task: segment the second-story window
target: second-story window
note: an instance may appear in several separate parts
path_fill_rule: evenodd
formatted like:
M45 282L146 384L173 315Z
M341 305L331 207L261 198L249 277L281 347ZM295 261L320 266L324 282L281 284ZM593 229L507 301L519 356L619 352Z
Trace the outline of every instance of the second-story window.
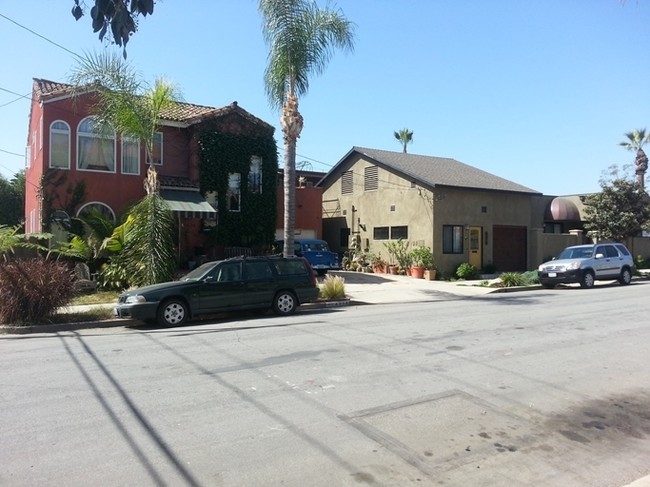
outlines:
M140 172L140 144L138 139L122 136L122 174L131 174L138 175Z
M248 181L249 191L252 193L262 193L262 158L257 156L252 156L251 159L250 168L248 177Z
M99 125L93 117L87 117L82 120L78 126L77 143L77 168L83 170L115 172L115 132L109 125Z
M158 165L163 165L163 132L157 132L154 134L153 147L153 151L151 159L153 160L153 164ZM152 161L147 156L147 164L151 164Z
M70 165L70 126L65 122L58 120L50 124L49 153L50 160L49 164L50 168L69 169Z
M227 202L228 210L232 212L239 212L241 205L241 177L240 173L230 173L229 175L227 195Z

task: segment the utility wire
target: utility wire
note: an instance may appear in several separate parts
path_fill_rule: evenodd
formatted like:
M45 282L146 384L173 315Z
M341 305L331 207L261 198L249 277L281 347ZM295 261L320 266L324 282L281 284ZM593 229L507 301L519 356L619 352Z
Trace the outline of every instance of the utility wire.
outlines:
M0 87L0 91L2 91L21 97L19 98L24 98L31 99L28 95L32 94L31 93L31 92L26 95L22 95L19 93L9 90L5 88Z
M0 17L5 19L19 27L54 45L78 58L82 57L78 54L57 43L46 37L21 24L14 20L0 13Z
M9 151L2 149L0 149L0 152L21 157L23 157L26 155Z

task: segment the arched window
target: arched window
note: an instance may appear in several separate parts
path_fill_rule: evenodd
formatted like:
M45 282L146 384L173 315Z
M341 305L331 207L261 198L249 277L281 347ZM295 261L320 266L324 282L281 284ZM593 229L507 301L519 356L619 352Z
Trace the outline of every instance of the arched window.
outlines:
M70 165L70 127L65 121L57 120L50 125L49 152L49 168L69 169Z
M115 172L115 131L108 125L100 125L94 117L86 117L79 123L77 134L77 168L83 170Z
M116 222L116 218L115 214L111 208L107 205L103 203L99 202L91 202L82 206L77 212L77 216L82 218L85 217L90 216L95 212L101 213L101 215L115 223Z

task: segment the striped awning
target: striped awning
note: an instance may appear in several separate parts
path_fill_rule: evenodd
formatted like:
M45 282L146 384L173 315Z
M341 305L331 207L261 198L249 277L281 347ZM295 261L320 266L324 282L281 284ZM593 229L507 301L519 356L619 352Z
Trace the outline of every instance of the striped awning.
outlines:
M160 189L160 195L168 204L173 212L177 213L186 218L216 218L217 212L202 196L199 191L184 189Z

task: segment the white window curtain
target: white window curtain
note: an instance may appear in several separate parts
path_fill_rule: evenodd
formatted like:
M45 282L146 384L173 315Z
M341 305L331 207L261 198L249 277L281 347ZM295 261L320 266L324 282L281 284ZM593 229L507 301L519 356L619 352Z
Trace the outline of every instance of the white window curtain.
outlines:
M90 116L80 122L78 129L78 133L77 168L83 170L90 170L111 172L115 172L115 132L110 126L99 127L95 119Z
M127 137L122 137L122 173L138 175L140 172L140 140Z
M50 126L49 155L50 156L50 168L69 169L70 165L70 128L68 124L62 121L55 121Z

